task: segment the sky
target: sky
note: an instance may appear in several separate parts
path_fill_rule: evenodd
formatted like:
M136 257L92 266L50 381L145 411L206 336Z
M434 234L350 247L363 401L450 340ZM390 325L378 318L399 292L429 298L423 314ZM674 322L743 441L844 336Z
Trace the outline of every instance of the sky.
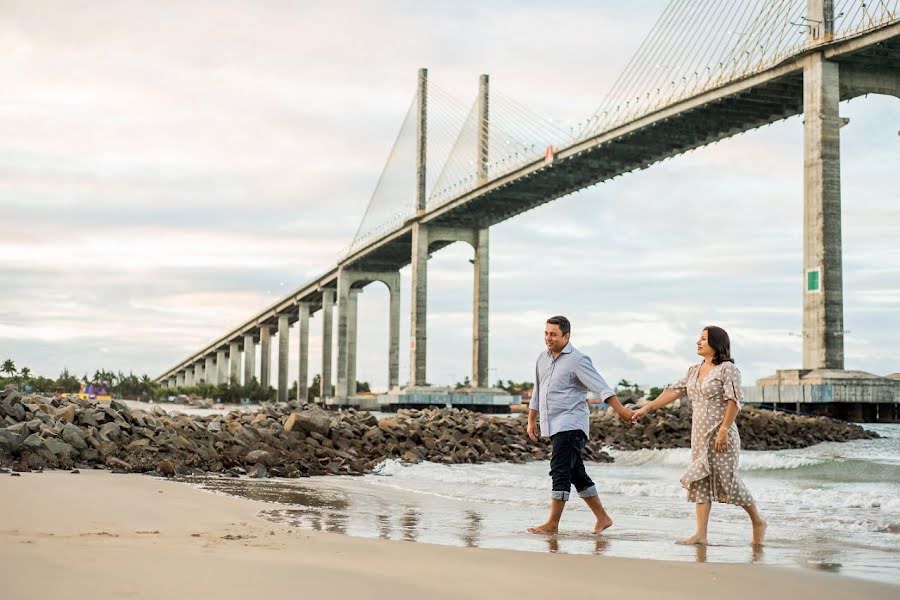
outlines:
M157 375L332 266L354 236L415 90L417 68L428 67L430 81L466 103L475 98L479 74L489 73L493 89L548 118L571 124L590 116L661 12L666 2L559 1L310 2L214 0L0 1L0 288L0 356L43 376L102 369ZM530 380L547 316L564 313L573 322L573 343L589 355L607 380L659 385L677 379L696 358L693 342L707 323L726 327L746 384L780 369L802 366L802 122L797 116L583 190L491 227L490 379ZM900 99L873 95L842 104L842 186L846 367L882 374L900 371L900 197L896 176L900 155ZM433 255L428 274L428 382L449 385L471 374L472 248L457 243ZM360 296L358 379L386 387L388 290L374 283ZM311 322L310 374L321 371L321 316ZM409 267L403 270L401 349L409 346ZM409 352L401 350L401 383L408 375Z

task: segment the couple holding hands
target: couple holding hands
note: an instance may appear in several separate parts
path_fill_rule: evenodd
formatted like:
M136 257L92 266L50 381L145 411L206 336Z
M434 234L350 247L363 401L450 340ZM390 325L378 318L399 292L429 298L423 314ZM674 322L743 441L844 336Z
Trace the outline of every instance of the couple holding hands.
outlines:
M598 395L625 421L636 422L650 412L686 395L692 402L691 463L679 482L687 489L687 501L696 503L696 529L694 535L677 543L707 545L707 529L712 501L742 506L752 523L752 544L763 545L767 523L759 514L751 494L736 473L740 450L740 437L734 421L741 407L742 400L740 373L730 355L730 343L727 333L719 327L709 326L703 329L697 343L697 353L704 360L690 367L683 378L668 387L654 400L635 410L624 406L587 357L570 344L571 324L565 317L555 316L547 320L544 335L546 349L537 359L534 389L528 416L527 434L535 442L539 434L550 438L552 444L551 469L552 486L550 515L544 524L527 529L532 533L555 534L572 485L597 518L593 532L598 535L614 523L600 501L596 487L586 472L581 454L589 437L589 411L585 396L588 389Z

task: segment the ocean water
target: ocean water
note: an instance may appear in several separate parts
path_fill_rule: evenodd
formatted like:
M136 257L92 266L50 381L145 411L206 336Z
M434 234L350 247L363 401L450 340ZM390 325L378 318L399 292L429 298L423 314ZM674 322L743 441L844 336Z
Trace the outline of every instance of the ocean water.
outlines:
M519 464L447 465L428 463L405 465L387 459L372 474L361 477L316 477L298 480L204 479L196 483L207 490L250 497L273 503L261 516L276 522L356 536L464 546L691 561L763 563L813 569L900 584L900 425L869 425L883 438L842 443L826 443L799 450L742 452L741 473L769 524L766 547L755 550L750 544L751 526L742 508L715 503L710 522L708 548L679 546L673 542L694 532L694 505L687 502L677 479L690 461L688 449L613 451L614 464L592 463L586 465L615 524L600 537L592 535L593 515L577 496L567 504L558 536L525 534L526 527L542 523L546 517L550 485L548 461Z

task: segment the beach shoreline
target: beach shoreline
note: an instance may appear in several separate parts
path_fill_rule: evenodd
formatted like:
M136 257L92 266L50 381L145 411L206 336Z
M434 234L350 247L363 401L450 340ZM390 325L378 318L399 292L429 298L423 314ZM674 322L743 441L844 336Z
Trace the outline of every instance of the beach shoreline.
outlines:
M526 598L559 595L576 598L625 593L644 598L869 598L888 598L897 593L897 586L823 573L759 565L675 562L598 556L546 554L366 539L297 529L263 520L256 515L273 504L204 492L186 484L142 475L87 471L75 475L62 470L0 476L0 565L5 597L12 599L48 598L61 593L73 598L169 598L190 597L245 598L250 594L293 593L372 598Z

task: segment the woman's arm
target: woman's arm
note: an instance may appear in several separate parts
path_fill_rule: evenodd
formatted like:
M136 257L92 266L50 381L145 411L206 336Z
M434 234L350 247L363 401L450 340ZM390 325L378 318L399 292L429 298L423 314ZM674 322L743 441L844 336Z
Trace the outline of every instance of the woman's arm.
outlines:
M673 402L682 396L683 392L673 388L666 388L657 398L635 411L632 421L637 421L651 411L665 406Z

